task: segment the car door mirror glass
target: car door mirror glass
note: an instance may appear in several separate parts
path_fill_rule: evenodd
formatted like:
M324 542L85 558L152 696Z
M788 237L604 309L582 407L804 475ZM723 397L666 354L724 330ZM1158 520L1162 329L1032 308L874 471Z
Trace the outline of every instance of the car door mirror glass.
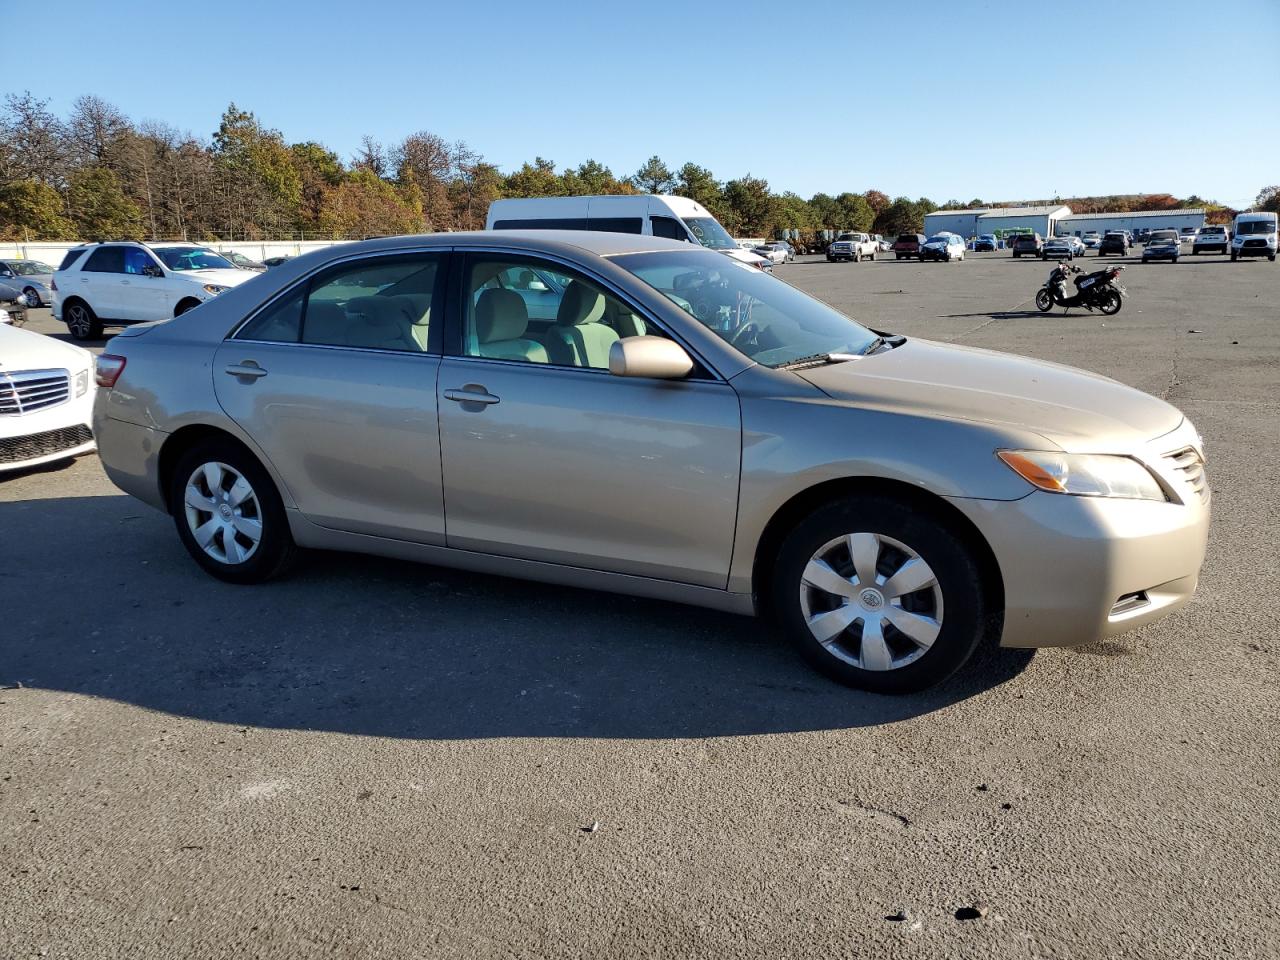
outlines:
M611 345L609 355L609 372L617 376L663 379L681 379L693 371L694 363L688 353L678 344L666 337L646 336L623 337Z

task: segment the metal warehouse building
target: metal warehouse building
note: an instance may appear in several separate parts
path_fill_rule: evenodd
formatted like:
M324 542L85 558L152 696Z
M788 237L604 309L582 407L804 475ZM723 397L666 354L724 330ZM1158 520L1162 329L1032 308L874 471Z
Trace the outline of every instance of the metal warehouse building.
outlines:
M1052 236L1063 218L1071 215L1070 207L1059 205L971 209L969 210L941 210L925 215L924 232L930 236L943 232L951 232L966 238L984 234L1001 234L1007 231L1030 231L1045 236Z
M925 215L924 232L930 236L947 231L967 238L987 234L1001 235L1010 231L1032 231L1044 237L1069 234L1080 235L1090 230L1102 234L1109 230L1168 229L1201 228L1206 220L1203 208L1117 213L1075 214L1065 205L941 210Z
M1184 227L1199 230L1205 223L1205 213L1202 208L1119 213L1073 214L1059 220L1059 233L1081 235L1088 230L1103 234L1108 230L1171 229L1182 231Z

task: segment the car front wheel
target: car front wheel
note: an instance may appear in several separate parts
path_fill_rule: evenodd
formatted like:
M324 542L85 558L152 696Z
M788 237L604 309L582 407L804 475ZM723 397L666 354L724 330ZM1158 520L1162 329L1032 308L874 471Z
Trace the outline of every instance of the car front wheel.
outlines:
M67 305L64 309L65 322L72 337L77 340L92 340L101 339L103 332L103 324L88 305L78 300Z
M182 455L171 477L169 504L181 540L198 564L215 577L234 583L248 584L266 581L282 573L293 561L296 551L282 503L269 474L247 450L230 439L215 439L198 445Z
M848 685L882 693L909 693L940 683L966 662L994 622L980 568L968 543L945 520L897 499L874 496L835 501L817 510L798 525L783 544L774 573L772 602L791 641L811 664L830 677Z

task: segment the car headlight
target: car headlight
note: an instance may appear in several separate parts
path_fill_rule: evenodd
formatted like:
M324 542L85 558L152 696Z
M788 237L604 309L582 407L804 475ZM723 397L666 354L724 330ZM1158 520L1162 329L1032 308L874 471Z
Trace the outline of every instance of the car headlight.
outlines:
M1136 460L1126 456L1055 453L1044 451L1018 451L1002 450L996 455L1016 473L1037 488L1046 492L1082 496L1105 497L1167 501L1166 494L1149 470Z
M85 369L76 374L74 383L75 385L75 397L80 397L84 395L88 389L89 375L89 370Z
M203 284L203 290L212 295L216 295L231 288L225 285L211 284Z

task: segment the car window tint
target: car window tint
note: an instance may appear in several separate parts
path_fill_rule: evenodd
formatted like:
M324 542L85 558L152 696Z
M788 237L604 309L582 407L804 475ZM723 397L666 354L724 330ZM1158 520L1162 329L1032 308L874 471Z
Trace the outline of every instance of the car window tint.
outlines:
M611 344L624 337L644 335L666 336L602 285L562 266L531 258L518 260L478 257L472 259L467 270L463 353L468 356L582 368L607 369Z
M59 271L66 270L76 263L85 252L84 250L71 250L66 253L58 268Z
M437 297L440 257L436 255L412 255L364 260L329 271L311 282L302 317L301 342L310 344L412 352L426 352L433 305Z
M596 232L607 232L637 234L642 233L642 221L641 217L628 218L616 217L612 218L591 216L588 223L588 230Z
M653 236L676 240L688 240L688 232L678 220L672 217L660 216L650 216L650 222Z
M82 272L124 273L124 248L118 247L100 247L94 250L82 268Z
M276 302L260 313L241 328L235 339L275 342L299 342L301 328L302 308L304 297L303 289L300 288L291 295Z

